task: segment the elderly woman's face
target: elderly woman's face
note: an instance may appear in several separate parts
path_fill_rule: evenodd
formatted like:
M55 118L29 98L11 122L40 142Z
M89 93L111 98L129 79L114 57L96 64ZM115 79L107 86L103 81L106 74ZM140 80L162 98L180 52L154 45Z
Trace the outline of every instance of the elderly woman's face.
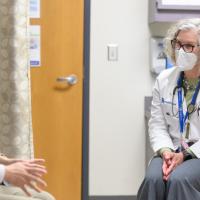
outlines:
M178 43L176 44L182 47L184 51L188 52L192 52L196 54L200 51L200 47L197 45L199 45L198 34L197 30L193 29L189 30L183 30L178 33L176 40Z

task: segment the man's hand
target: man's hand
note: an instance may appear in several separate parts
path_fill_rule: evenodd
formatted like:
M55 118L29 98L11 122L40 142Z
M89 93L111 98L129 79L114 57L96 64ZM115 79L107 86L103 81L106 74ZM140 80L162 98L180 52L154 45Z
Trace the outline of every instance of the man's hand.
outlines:
M168 152L164 152L163 155L163 168L162 166L163 172L163 179L167 181L171 172L179 165L183 162L183 154L182 152L178 153Z
M0 164L7 165L9 165L14 163L24 161L21 159L15 159L9 158L5 156L2 156L1 154L0 159Z
M12 164L5 166L5 175L4 180L12 184L12 185L20 187L28 196L32 196L31 195L27 189L27 186L39 192L41 192L41 191L40 187L44 187L48 185L40 178L47 173L45 166L42 165L44 161L43 159L36 159L34 160L25 160L17 162L15 162Z

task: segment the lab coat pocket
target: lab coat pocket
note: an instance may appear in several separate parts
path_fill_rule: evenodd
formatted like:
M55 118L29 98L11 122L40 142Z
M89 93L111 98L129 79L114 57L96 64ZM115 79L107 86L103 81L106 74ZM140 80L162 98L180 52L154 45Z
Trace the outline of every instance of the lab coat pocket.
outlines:
M175 125L177 120L178 122L178 110L177 105L174 101L173 103L172 100L166 99L165 100L163 99L161 104L162 106L163 114L165 118L168 125L173 125L175 122Z

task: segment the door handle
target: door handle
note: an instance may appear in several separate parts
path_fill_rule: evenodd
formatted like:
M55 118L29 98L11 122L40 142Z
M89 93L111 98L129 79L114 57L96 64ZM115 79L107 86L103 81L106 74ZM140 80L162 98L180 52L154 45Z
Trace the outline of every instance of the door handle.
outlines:
M76 75L72 74L66 77L58 77L56 81L61 82L66 82L70 85L75 85L78 81L78 79Z

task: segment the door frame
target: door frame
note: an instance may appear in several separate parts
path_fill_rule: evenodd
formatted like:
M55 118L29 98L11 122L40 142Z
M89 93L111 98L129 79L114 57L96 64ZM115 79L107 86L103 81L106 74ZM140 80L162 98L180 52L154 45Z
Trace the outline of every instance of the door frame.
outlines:
M83 55L83 78L84 76L83 83L83 106L82 117L83 121L82 138L82 192L81 199L84 200L88 200L89 198L89 93L90 73L90 18L91 0L84 0L84 34Z

